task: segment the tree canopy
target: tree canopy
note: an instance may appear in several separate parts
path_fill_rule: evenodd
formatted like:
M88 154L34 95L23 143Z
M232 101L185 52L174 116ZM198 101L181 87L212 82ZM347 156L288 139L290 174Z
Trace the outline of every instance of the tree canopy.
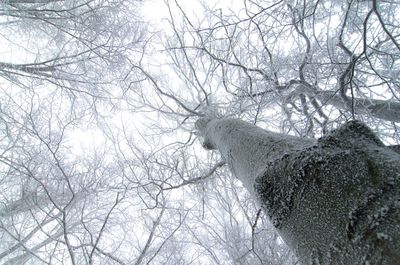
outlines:
M261 1L255 0L233 1L46 0L5 0L0 5L0 187L0 264L295 264L297 260L274 230L267 217L241 183L233 177L219 153L202 150L194 122L200 118L224 117L241 119L268 130L300 137L318 138L348 121L358 119L369 125L386 145L400 145L400 24L400 4L396 1L357 0L341 1Z

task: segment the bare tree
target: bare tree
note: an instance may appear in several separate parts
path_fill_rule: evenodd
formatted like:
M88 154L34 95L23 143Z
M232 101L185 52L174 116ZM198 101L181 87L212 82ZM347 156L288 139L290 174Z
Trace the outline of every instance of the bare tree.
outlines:
M283 1L271 2L247 0L240 4L232 4L232 10L204 7L205 20L190 15L178 1L169 1L168 5L172 11L170 20L173 31L167 48L188 88L197 93L198 97L192 99L204 105L203 101L214 101L215 105L220 105L225 114L242 117L252 122L271 123L270 113L280 111L280 124L274 125L304 136L312 136L334 128L335 122L339 123L355 118L373 123L392 133L397 140L399 110L398 45L399 26L395 18L399 12L397 3L390 1L379 3L375 1L349 1L345 3L312 1Z
M82 151L78 151L76 131L88 130L99 131L98 125L114 110L123 106L133 85L122 87L118 85L121 80L128 79L133 84L142 80L131 65L139 61L146 46L143 24L135 12L138 4L134 1L3 1L0 10L2 21L0 27L2 42L5 48L0 65L0 173L1 200L0 211L0 264L16 264L37 263L104 264L104 261L117 264L130 264L137 259L138 264L152 256L154 260L157 254L148 252L168 240L169 230L160 231L159 226L152 228L146 248L139 247L128 256L123 248L135 249L142 238L135 237L131 231L141 231L145 235L145 225L168 215L167 210L155 203L145 202L152 204L154 213L165 212L158 218L153 214L140 218L134 214L138 209L135 205L142 205L140 196L145 197L146 192L141 184L146 172L136 172L141 182L128 187L123 184L128 179L118 155L112 152L113 143L104 136L102 147L86 148Z
M116 80L121 80L132 74L127 58L133 53L141 54L146 41L142 24L139 17L135 15L136 1L8 1L0 8L0 15L4 21L1 25L2 35L8 52L0 64L0 75L2 79L3 86L11 86L15 89L20 88L22 92L41 93L42 89L60 91L69 97L85 99L90 104L112 100L116 101L120 100L125 92L117 85Z
M284 239L294 251L302 263L331 264L397 264L400 255L398 242L400 237L398 229L400 210L397 204L400 196L398 167L400 160L400 154L385 146L364 124L357 122L350 122L329 135L317 140L295 137L269 132L242 121L233 119L201 119L195 124L205 140L205 146L210 149L218 149L229 165L234 175L239 178L250 193L257 197L276 228Z
M335 140L352 154L355 146L365 145L381 154L393 154L398 147L385 148L377 139L374 146L362 132L353 147L346 139L354 138L334 133L319 140L314 139L350 120L359 119L369 124L386 143L395 144L399 141L398 118L399 109L398 46L399 41L398 6L394 1L351 1L340 3L333 1L234 1L228 6L208 6L199 1L164 1L162 8L170 14L162 26L166 33L154 32L141 20L137 1L18 1L2 1L0 9L0 37L4 52L0 56L0 193L0 264L70 263L77 264L296 264L296 257L275 230L273 224L288 232L282 235L287 242L308 242L307 246L291 247L302 260L306 259L315 241L305 232L289 228L288 214L294 212L300 218L314 220L309 213L297 214L310 200L290 200L290 187L314 187L307 174L288 179L293 170L281 175L288 183L270 187L281 188L282 194L261 184L271 182L270 177L303 154L310 159L296 166L303 167L313 159L311 146ZM194 132L194 123L199 117L221 117L213 121L230 121L229 117L238 118L280 134L272 134L279 143L270 146L276 167L259 162L258 152L234 152L235 161L224 152L230 149L203 130L211 125L205 121L200 132ZM353 202L355 207L346 221L348 225L347 235L356 247L366 226L365 217L378 210L379 185L389 195L390 181L383 176L371 190L371 200ZM398 212L389 200L381 203L388 205L390 213L380 212L374 220L381 223L372 228L371 244L387 243L384 221ZM205 137L204 147L218 147L221 152L205 152L196 143L198 133ZM366 162L362 157L353 163L367 164L367 175L375 170L375 156ZM286 207L278 207L276 200L269 206L263 196L271 194ZM320 162L310 172L318 171L320 166L341 169L337 162L327 165ZM244 144L228 133L224 133L220 140L236 139L235 144ZM331 158L329 152L321 151L322 157ZM329 246L321 245L321 250L327 250Z
M325 159L331 159L328 149L318 154L310 151L317 141L303 138L291 138L288 134L313 137L323 135L340 124L350 120L359 119L369 123L387 142L398 143L399 83L397 72L399 26L394 17L399 13L397 4L393 2L379 3L375 1L350 1L346 3L281 1L270 3L263 1L245 1L239 7L232 4L232 10L203 6L204 16L194 16L186 10L183 1L165 1L170 13L171 30L166 48L174 68L189 96L172 91L168 96L188 107L164 113L175 118L180 127L192 121L191 117L216 116L215 109L219 109L225 117L237 117L286 134L278 135L260 131L249 125L243 126L243 130L236 131L236 123L227 119L201 122L200 133L205 139L203 145L207 148L217 148L238 178L254 197L262 197L261 203L277 227L281 218L292 215L306 221L313 218L312 213L299 217L291 211L302 207L296 204L298 195L294 189L303 184L290 181L296 174L290 170L290 159L302 166L309 167L318 180L326 172L314 165L313 155L319 155ZM332 260L361 263L363 258L376 262L395 264L397 259L396 247L390 248L390 238L381 235L388 233L394 238L399 237L395 230L398 213L395 203L399 194L390 178L398 179L390 160L398 159L395 146L385 147L364 125L354 122L321 140L321 144L329 141L338 142L338 152L351 152L365 145L373 149L380 148L380 155L367 152L373 163L381 166L376 173L367 172L369 167L362 154L356 154L354 159L340 165L333 163L328 168L344 173L343 167L357 166L359 172L351 171L339 176L345 180L358 175L360 183L370 183L377 175L386 176L375 186L359 184L344 202L340 197L335 203L344 207L345 211L338 213L341 232L331 228L332 233L339 233L346 244L342 253L354 248L354 255L331 255ZM309 229L310 235L300 235L304 231L289 221L281 232L303 262L312 259L327 263L330 258L318 253L334 251L317 240L312 243L313 229ZM377 206L379 199L394 213L387 217L386 223L368 230L366 216L378 216L381 209ZM390 196L363 203L357 196L366 198L372 193L379 193L388 184ZM321 185L335 191L335 185L323 179ZM389 248L384 250L368 240L380 242ZM376 233L367 239L360 239L360 234ZM373 139L365 142L354 140L358 137ZM335 240L321 236L326 242L334 244ZM308 159L304 164L296 160L303 156ZM274 174L283 178L270 180ZM320 204L321 209L334 209ZM364 249L371 242L372 249ZM314 196L310 193L311 199L322 196ZM329 212L325 216L336 216ZM334 227L334 222L326 221ZM385 157L386 152L392 153Z

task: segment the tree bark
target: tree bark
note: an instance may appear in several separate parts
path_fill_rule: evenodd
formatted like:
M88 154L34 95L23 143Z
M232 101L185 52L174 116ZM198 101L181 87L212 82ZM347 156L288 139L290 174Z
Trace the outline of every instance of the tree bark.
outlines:
M300 138L269 132L245 122L234 119L213 119L209 120L202 118L195 124L204 140L204 147L218 150L229 165L233 173L255 197L268 215L282 237L297 255L302 264L400 264L400 154L383 144L368 127L357 121L349 122L329 135L317 140Z
M348 98L349 104L337 93L332 91L320 91L315 93L313 92L307 94L315 97L322 102L328 104L332 105L340 109L345 109L349 111L353 111L357 114L365 114L369 115L385 120L393 122L400 122L400 103L392 100L365 99L359 98Z

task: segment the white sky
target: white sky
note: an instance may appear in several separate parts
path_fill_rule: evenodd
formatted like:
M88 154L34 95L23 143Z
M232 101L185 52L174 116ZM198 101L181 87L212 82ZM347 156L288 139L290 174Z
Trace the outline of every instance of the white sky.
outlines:
M165 22L165 18L169 18L169 14L168 9L165 2L168 0L149 0L144 2L143 6L141 7L141 11L146 20L148 20L151 24L159 29L165 29L169 27L168 23ZM184 9L188 16L193 17L202 17L202 12L204 8L199 0L177 0L178 4ZM222 10L235 10L236 12L242 9L243 5L243 1L225 0L208 0L203 2L208 6L218 8ZM171 6L175 7L175 1L169 0Z

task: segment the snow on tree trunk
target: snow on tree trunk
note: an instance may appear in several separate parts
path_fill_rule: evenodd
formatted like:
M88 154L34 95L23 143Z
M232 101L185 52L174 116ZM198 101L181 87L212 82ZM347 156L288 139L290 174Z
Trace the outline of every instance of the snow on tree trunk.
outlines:
M300 138L269 132L248 123L234 119L208 119L197 120L196 127L204 139L204 147L210 149L218 149L230 167L233 173L257 199L285 241L296 253L300 261L305 264L400 264L400 155L395 149L386 147L367 126L357 121L350 122L328 135L317 140Z

